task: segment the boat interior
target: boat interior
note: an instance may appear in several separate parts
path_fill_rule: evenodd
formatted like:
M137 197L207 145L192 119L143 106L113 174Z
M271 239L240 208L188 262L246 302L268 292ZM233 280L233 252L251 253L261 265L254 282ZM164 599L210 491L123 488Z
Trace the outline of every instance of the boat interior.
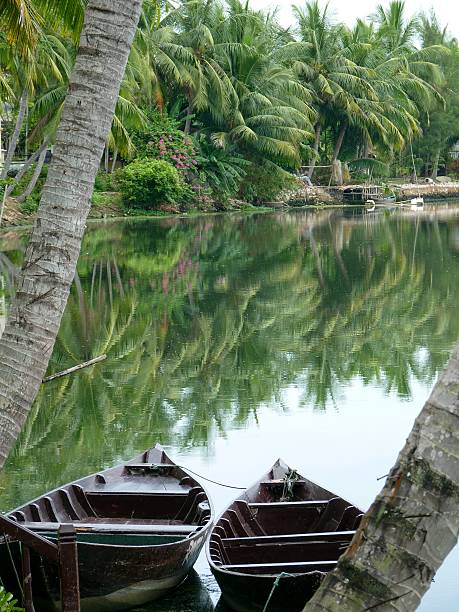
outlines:
M80 541L98 541L106 535L117 536L126 544L126 537L134 544L137 536L144 536L138 540L145 544L146 535L152 543L164 543L168 536L172 542L190 536L201 529L209 522L211 515L210 505L206 493L198 483L157 449L152 449L130 462L85 478L57 489L13 511L9 517L31 530L55 534L61 523L73 523ZM158 542L151 538L155 535L159 537Z
M283 501L281 493L285 487L285 480L260 482L257 495L236 500L218 521L212 532L209 547L211 561L220 569L247 574L306 573L316 571L327 572L334 568L340 556L348 546L363 515L360 510L339 497L308 499L308 480L297 480L291 490L291 499Z

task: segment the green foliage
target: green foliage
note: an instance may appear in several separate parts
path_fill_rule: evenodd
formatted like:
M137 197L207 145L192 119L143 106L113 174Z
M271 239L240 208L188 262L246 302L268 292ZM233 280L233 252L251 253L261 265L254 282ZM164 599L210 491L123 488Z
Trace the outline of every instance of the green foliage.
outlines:
M110 174L100 170L96 176L94 187L94 192L107 192L115 190L113 183L116 182L116 178L114 181L114 174Z
M185 195L186 191L183 181L177 169L165 160L159 160L139 159L127 165L120 174L120 186L125 204L132 208L154 209L165 203L179 203Z
M4 587L0 585L0 612L23 612L23 608L16 607L17 600L14 599L12 594L5 591Z
M202 138L199 142L199 151L197 157L199 171L202 173L203 179L210 189L213 195L219 199L225 199L236 196L246 175L246 170L250 163L232 149L217 148L206 139Z
M166 113L152 110L148 114L148 119L146 125L141 129L135 131L133 138L138 157L143 158L153 158L162 159L170 163L182 172L194 172L197 164L195 148L192 139L184 134L179 128L180 123Z
M272 164L266 163L264 164L252 163L247 170L247 175L241 187L241 197L248 202L259 203L275 201L283 191L297 186L297 180L292 175Z
M40 202L41 196L41 192L34 191L31 195L27 197L21 205L21 212L27 215L31 215L35 214L38 210Z

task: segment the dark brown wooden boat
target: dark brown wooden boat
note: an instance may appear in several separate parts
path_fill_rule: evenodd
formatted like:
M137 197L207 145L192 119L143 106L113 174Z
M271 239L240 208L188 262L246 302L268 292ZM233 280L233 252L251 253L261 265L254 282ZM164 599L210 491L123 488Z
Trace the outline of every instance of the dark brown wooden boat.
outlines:
M220 587L224 601L230 608L239 612L263 611L268 601L267 612L299 612L317 589L326 574L336 566L338 559L348 546L363 515L362 511L340 497L299 475L279 459L270 471L235 500L220 517L213 528L206 546L207 557L212 571Z
M158 445L126 463L81 479L57 489L10 512L7 517L55 542L60 523L72 523L76 529L82 610L119 610L141 605L158 597L181 583L189 573L203 546L212 524L212 509L207 493L195 479L171 460ZM32 579L35 609L59 609L59 581L57 565L32 553ZM10 551L16 560L19 577L21 568L18 546L4 541L0 546L0 575L7 588L18 591L10 557Z

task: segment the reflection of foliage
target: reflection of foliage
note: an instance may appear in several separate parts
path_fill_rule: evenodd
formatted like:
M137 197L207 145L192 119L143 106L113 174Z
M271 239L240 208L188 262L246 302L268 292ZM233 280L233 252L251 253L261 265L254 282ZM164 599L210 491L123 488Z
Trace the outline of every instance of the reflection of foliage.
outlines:
M50 367L53 372L106 352L108 361L69 377L44 385L10 462L2 472L3 504L28 498L32 493L129 455L158 440L180 446L205 444L213 436L256 419L259 405L282 405L283 390L293 384L303 390L303 401L321 409L338 398L341 387L356 377L406 398L413 378L429 384L445 361L453 339L459 335L459 323L454 315L459 290L457 277L446 272L456 266L456 254L448 248L449 225L383 218L372 224L343 218L331 219L329 212L313 213L296 212L290 215L131 222L121 225L96 225L87 233L77 276ZM30 474L28 487L14 475L18 469ZM33 478L33 470L47 464L46 477Z

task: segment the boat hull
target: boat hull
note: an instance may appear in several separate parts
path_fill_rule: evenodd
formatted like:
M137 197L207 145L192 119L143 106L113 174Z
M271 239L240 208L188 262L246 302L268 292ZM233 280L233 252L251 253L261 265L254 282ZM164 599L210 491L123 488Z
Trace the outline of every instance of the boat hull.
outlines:
M191 570L204 544L207 534L207 529L199 537L172 545L149 547L117 547L89 544L79 544L78 549L81 605L82 611L93 612L108 610L121 610L145 604L162 596L179 585L186 577ZM42 574L42 582L47 585L48 597L53 601L55 610L60 610L59 581L57 567L53 564L40 562L34 569Z
M268 611L273 612L297 612L302 612L306 602L314 595L325 575L319 572L312 574L292 576L284 576L277 581L278 576L246 576L242 574L223 572L212 566L213 574L222 592L222 599L228 607L236 612L263 612L269 599ZM288 601L288 608L285 606Z
M314 594L329 571L335 568L339 558L349 545L364 513L351 503L305 478L278 460L270 471L251 487L239 495L216 521L206 545L206 551L209 564L222 593L222 600L226 606L237 612L286 612L301 612L307 602Z
M122 610L143 605L162 596L185 580L197 559L212 526L212 509L207 494L193 478L170 461L159 446L124 464L60 488L11 512L10 518L57 544L59 524L72 522L65 518L65 513L75 513L73 524L76 530L81 608L84 612L96 612ZM31 550L32 587L35 610L60 610L60 580L58 563L43 557ZM18 592L18 578L22 575L20 545L17 541L0 542L0 575L8 590L14 593ZM11 565L11 556L16 570Z

